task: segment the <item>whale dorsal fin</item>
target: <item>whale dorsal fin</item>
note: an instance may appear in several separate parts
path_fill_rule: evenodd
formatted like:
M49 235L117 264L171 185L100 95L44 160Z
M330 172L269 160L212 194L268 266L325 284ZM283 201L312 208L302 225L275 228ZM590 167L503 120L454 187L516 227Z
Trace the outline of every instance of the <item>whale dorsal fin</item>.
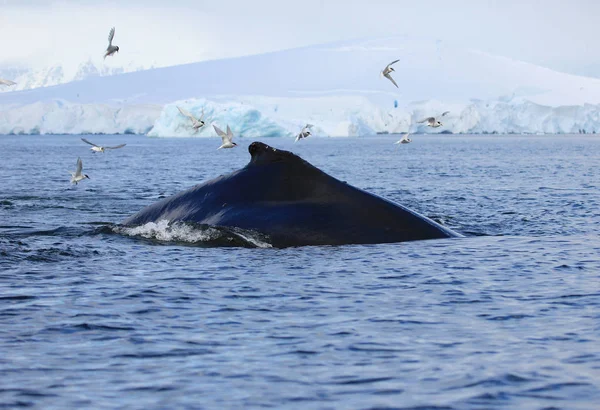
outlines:
M274 148L266 144L257 141L250 144L248 150L251 156L250 164L256 165L263 164L286 161L297 161L302 163L306 162L291 152Z

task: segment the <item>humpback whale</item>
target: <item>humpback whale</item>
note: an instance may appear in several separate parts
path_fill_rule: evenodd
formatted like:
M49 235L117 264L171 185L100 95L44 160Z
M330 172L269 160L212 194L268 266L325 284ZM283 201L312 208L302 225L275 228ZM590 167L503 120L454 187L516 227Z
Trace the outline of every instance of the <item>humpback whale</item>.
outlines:
M131 226L166 220L170 222L189 222L217 227L238 228L255 231L267 236L271 245L275 247L386 243L455 237L461 235L405 207L364 191L332 177L291 152L273 148L261 142L254 142L248 147L252 159L246 166L227 175L221 176L164 199L145 208L123 221L122 225Z

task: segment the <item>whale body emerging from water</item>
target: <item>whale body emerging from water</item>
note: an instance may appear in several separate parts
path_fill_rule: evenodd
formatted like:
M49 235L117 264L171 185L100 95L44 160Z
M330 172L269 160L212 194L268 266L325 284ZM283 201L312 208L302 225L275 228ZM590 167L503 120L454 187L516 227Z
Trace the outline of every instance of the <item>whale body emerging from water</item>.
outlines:
M201 184L151 205L123 221L123 225L131 226L166 220L170 222L190 222L212 226L252 230L267 236L271 245L277 247L312 245L332 245L386 243L455 237L460 235L409 209L349 185L332 177L290 152L276 149L260 142L254 142L248 147L252 159L244 168Z

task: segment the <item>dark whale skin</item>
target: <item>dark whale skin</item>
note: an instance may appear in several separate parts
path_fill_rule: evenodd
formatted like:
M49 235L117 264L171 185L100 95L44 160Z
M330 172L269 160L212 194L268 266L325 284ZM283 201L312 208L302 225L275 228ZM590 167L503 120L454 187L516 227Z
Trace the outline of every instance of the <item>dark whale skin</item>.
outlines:
M269 236L271 245L279 247L314 245L372 244L456 237L460 235L409 209L349 185L332 177L290 152L276 149L260 142L254 142L248 147L252 159L244 168L206 182L153 204L123 221L123 225L139 225L162 220L191 222L223 227L234 227L256 231Z

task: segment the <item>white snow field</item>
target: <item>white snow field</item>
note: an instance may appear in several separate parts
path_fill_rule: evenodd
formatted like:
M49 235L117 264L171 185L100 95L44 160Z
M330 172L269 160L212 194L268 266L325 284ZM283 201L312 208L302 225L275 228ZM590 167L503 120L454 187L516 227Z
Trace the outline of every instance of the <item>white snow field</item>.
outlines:
M565 74L534 65L476 51L447 46L442 42L399 37L354 41L307 47L251 56L202 62L103 77L95 77L61 85L0 94L0 133L146 133L151 136L215 136L211 123L224 127L229 124L235 134L247 137L293 136L307 122L314 124L313 134L327 136L359 136L384 131L491 133L545 133L600 132L600 79ZM195 133L188 120L177 111L176 105L183 106L199 117L204 107L207 126ZM444 127L431 129L415 123L424 117L437 115L446 110L451 112L443 121ZM398 58L393 75L400 88L378 75L385 65Z
M107 76L142 70L145 67L132 65L120 66L113 66L104 64L101 62L94 62L92 58L82 62L76 67L57 64L39 69L11 68L0 68L0 78L7 78L17 83L13 86L9 87L0 87L0 93L46 87L57 85L74 81L84 80L93 77Z

